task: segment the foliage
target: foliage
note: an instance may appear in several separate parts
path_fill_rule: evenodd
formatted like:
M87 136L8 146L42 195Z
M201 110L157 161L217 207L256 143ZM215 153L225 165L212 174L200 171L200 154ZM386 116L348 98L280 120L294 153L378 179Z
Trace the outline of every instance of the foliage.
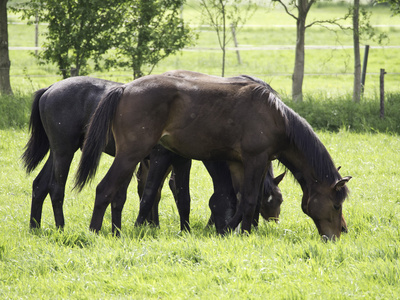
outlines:
M129 67L133 72L133 78L137 78L144 75L143 66L149 66L149 74L157 63L166 57L175 53L192 42L194 37L189 28L179 16L181 7L185 1L183 0L159 0L155 1L139 0L125 2L124 8L125 12L121 21L119 32L113 38L113 43L116 49L116 55L111 55L107 60L107 67L116 65L120 67Z
M48 0L34 0L19 6L24 18L29 18L37 15L40 22L48 22L48 31L45 33L46 39L43 46L44 50L39 53L38 56L41 62L52 62L57 64L64 78L74 75L85 74L87 71L87 62L89 58L94 57L96 61L107 50L111 47L110 41L118 25L121 15L121 8L118 2L107 0L70 0L66 1Z
M390 8L394 15L396 15L400 14L400 1L398 0L378 0L379 3L386 3L390 5Z

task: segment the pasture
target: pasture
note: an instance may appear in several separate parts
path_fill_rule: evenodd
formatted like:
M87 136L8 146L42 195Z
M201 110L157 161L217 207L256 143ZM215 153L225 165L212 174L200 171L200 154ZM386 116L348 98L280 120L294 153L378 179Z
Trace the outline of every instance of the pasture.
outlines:
M262 222L258 230L247 236L234 234L223 238L216 235L214 230L204 228L209 216L208 199L212 192L211 182L202 165L195 162L191 175L192 210L191 215L192 234L179 233L179 217L170 191L164 187L160 210L160 230L146 227L134 228L133 224L138 212L138 199L134 180L128 190L128 200L123 213L123 231L120 239L112 237L109 210L100 235L95 235L88 230L96 184L103 176L111 162L109 157L103 157L100 171L92 185L79 194L71 190L73 181L69 180L65 201L66 228L63 232L55 229L50 201L46 199L41 230L29 232L31 183L37 172L29 176L24 175L19 158L27 137L26 130L0 130L1 147L0 201L0 296L5 299L39 297L43 299L66 298L86 299L91 298L164 298L168 299L207 298L257 299L271 297L277 299L328 299L395 298L400 294L399 233L400 207L398 183L400 179L400 143L397 136L386 134L355 134L343 130L337 133L317 132L337 164L342 166L341 174L354 176L349 185L351 194L344 204L344 212L350 231L338 241L326 243L321 242L314 224L300 209L301 190L290 175L281 184L284 200L279 224ZM75 173L77 156L70 172Z
M28 176L24 172L20 158L28 138L28 128L15 125L9 115L8 126L1 126L0 133L0 298L5 299L39 298L44 299L266 299L394 299L400 295L400 151L400 139L393 129L398 118L392 110L391 115L393 126L376 130L364 119L365 126L355 132L345 126L335 132L320 130L316 132L330 153L342 176L350 175L354 177L348 184L351 196L345 201L343 211L350 231L335 242L322 243L312 220L301 211L301 189L290 174L280 184L284 200L279 224L263 222L248 237L235 233L222 238L212 229L205 229L210 213L207 202L212 192L212 182L201 163L195 161L191 173L190 189L192 201L190 234L179 232L179 216L170 190L164 186L160 207L160 229L133 226L140 206L134 177L128 190L128 199L123 212L121 238L111 236L111 214L108 208L101 232L97 235L88 230L94 202L95 188L110 166L112 158L104 154L95 180L80 193L73 190L73 179L81 153L75 155L66 189L64 208L66 226L63 231L56 230L49 197L45 200L41 229L29 231L29 223L32 183L42 165ZM324 50L306 50L306 74L304 88L307 100L302 110L307 112L307 107L322 106L329 101L329 106L352 93L352 49L328 49ZM228 51L227 75L249 74L267 81L285 97L290 94L294 50L242 50L243 65L237 65L235 52ZM282 9L258 10L248 24L261 26L245 27L238 34L239 45L259 47L275 45L294 45L294 23ZM53 65L39 65L28 51L11 50L11 79L17 101L24 101L34 91L61 79ZM399 48L379 48L375 42L369 41L371 46L367 77L366 96L361 105L371 106L371 102L377 101L379 68L386 68L386 89L395 95L391 102L399 101ZM154 70L155 74L174 69L185 69L219 75L220 51L190 49L165 60ZM374 25L390 25L377 28L390 34L386 46L400 45L400 17L391 17L387 8L375 7L371 18ZM351 36L314 27L307 31L306 45L351 45ZM9 25L10 47L33 46L34 28L23 25ZM90 72L91 76L126 82L131 80L130 70L113 69L107 72ZM217 48L214 32L201 30L196 47ZM312 15L341 16L346 10L342 7L316 7ZM199 25L198 11L190 0L183 13L185 18ZM275 163L275 175L284 169ZM18 22L18 16L11 15L11 21ZM309 108L310 121L315 113ZM334 73L328 77L320 74ZM24 112L26 121L29 112Z

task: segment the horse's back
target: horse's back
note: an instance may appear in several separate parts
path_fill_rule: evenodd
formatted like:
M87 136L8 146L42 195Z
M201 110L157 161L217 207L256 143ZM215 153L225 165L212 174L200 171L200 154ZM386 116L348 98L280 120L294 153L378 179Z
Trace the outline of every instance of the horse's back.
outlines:
M130 137L133 144L142 141L144 132L158 139L163 146L183 156L204 160L222 158L239 159L247 132L253 136L260 131L262 136L264 130L256 129L266 124L270 118L265 113L270 107L253 96L254 89L260 85L252 80L217 80L213 77L203 76L201 80L191 78L159 75L151 75L136 80L126 85L116 116L116 128L124 128L130 132L125 137ZM261 136L258 141L264 142L265 138Z
M71 147L76 149L82 142L84 133L91 116L94 112L104 93L110 88L122 84L101 79L82 76L65 79L54 84L43 94L40 100L39 106L42 122L53 148Z

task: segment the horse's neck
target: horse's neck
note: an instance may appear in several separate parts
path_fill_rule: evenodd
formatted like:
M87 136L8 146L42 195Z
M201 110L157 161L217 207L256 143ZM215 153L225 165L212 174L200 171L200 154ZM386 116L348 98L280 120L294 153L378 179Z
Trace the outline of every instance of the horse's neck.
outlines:
M293 175L300 185L304 193L308 182L314 178L314 174L313 170L309 164L308 164L306 159L305 159L303 154L298 152L293 146L291 149L282 153L278 159Z

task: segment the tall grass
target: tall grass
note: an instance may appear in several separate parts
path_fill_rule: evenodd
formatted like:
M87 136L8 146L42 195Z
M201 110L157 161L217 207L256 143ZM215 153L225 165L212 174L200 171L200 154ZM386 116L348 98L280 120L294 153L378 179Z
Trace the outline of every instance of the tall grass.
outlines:
M19 93L15 95L0 95L0 128L16 127L21 128L28 123L31 110L31 97Z

